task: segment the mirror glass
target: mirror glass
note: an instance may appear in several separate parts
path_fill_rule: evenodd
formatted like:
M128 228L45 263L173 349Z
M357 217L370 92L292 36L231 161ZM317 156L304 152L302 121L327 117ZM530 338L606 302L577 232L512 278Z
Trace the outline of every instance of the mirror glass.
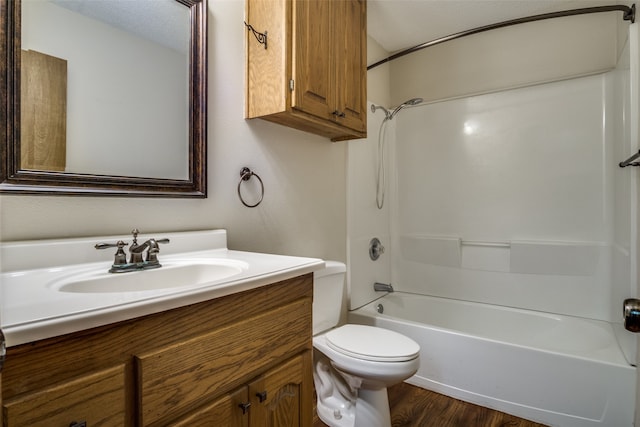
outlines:
M21 169L29 169L159 178L188 179L187 115L189 18L189 10L173 0L134 1L125 0L22 0L21 119Z
M98 192L119 195L155 195L205 197L204 156L206 144L206 0L0 0L6 4L5 10L18 19L13 22L5 13L1 19L15 25L13 36L2 42L13 55L7 71L8 86L7 107L14 111L6 119L16 123L14 134L8 131L6 152L7 174L0 185L0 191L57 192L66 194Z

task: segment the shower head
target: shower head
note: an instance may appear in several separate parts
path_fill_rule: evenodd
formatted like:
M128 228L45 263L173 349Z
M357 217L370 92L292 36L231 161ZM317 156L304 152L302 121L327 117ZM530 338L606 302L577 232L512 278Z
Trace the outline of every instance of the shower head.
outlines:
M371 110L374 114L377 109L382 109L385 114L386 120L391 120L399 111L405 107L410 106L414 106L419 104L423 102L423 98L413 98L401 104L397 107L391 112L384 107L372 104L371 106Z
M401 104L392 111L388 116L389 119L391 119L402 109L408 106L414 106L419 104L423 102L423 98L413 98Z

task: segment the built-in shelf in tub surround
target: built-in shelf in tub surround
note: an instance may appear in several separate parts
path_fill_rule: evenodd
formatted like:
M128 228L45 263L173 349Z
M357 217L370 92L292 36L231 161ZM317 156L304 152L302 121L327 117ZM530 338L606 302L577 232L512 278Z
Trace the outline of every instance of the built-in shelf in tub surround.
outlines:
M426 264L466 269L531 274L581 276L590 276L596 274L599 262L611 250L610 245L600 242L517 241L486 241L468 240L458 237L450 237L415 235L404 235L399 238L402 257L407 260Z
M324 262L319 259L228 250L225 229L190 232L141 234L139 239L168 238L171 242L160 246L159 260L164 266L158 269L115 274L109 272L116 249L96 250L93 246L99 242L131 241L130 235L14 242L6 242L1 245L2 271L0 278L2 289L2 327L8 347L185 306L256 288L310 273L324 267ZM149 281L176 280L176 286L153 286ZM209 281L207 274L219 267L228 268L230 272L220 275L212 275ZM140 280L140 290L121 285L125 280L134 284ZM102 284L84 292L87 280ZM116 284L112 291L108 288L109 280ZM177 272L176 268L184 268L185 275ZM74 285L64 287L64 283Z

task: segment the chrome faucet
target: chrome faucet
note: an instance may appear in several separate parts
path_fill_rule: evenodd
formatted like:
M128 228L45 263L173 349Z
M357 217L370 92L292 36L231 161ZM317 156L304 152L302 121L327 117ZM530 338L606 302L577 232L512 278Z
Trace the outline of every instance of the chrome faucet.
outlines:
M132 230L133 240L130 250L130 263L148 262L157 263L157 253L159 253L159 243L169 243L169 239L161 239L157 240L153 238L149 239L140 245L137 244L137 237L139 233L138 229ZM148 247L147 255L143 260L143 253Z
M139 245L137 242L137 238L139 231L137 228L132 231L133 238L132 243L129 249L130 255L129 262L127 262L125 253L123 248L129 244L121 240L114 244L108 243L99 243L95 245L95 249L104 249L114 247L118 248L114 257L114 263L108 272L117 273L157 268L161 267L157 255L159 252L159 243L165 244L171 241L168 239L156 239L152 238ZM146 248L146 256L143 256Z
M394 292L394 290L391 284L387 284L378 282L375 282L374 285L374 291L393 292Z

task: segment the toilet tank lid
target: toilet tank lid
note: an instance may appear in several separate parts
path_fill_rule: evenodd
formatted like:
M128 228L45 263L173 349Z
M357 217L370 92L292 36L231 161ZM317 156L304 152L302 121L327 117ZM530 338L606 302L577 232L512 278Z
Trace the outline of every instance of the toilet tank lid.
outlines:
M345 273L346 271L346 266L344 263L337 261L325 260L325 267L322 269L314 272L314 278L318 278L334 274Z

